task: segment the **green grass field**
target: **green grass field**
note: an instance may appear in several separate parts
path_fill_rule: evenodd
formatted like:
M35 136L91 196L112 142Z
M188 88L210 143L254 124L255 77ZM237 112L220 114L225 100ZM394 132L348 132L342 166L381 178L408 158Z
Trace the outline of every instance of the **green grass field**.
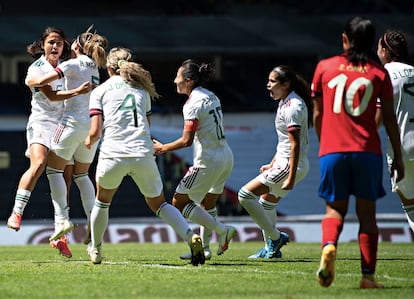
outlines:
M240 243L234 242L223 256L215 256L204 265L197 267L179 259L179 254L187 252L187 246L183 243L142 244L138 243L104 244L103 254L104 258L102 265L91 265L83 245L77 244L70 245L74 256L70 259L63 257L47 245L9 246L0 246L0 298L97 298L216 298L290 298L387 298L413 298L414 288L414 264L413 243L380 243L377 268L377 279L385 285L386 289L364 290L359 289L360 272L359 251L357 243L341 243L338 250L335 281L330 288L321 288L317 282L315 274L319 264L320 252L320 244L311 243L290 243L283 248L283 258L276 261L262 261L250 260L246 258L263 244L255 242ZM212 244L215 253L217 244Z

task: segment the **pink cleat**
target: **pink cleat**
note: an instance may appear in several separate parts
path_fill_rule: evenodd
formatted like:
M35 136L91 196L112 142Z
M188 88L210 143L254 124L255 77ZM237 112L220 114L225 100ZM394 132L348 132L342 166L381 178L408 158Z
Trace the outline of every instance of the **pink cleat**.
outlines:
M8 219L7 223L7 227L16 230L14 231L19 231L20 229L22 217L22 215L14 212L13 211L11 215Z
M63 256L70 258L72 257L72 254L67 244L67 239L65 236L61 236L60 239L52 241L50 241L50 246L59 250L59 253Z

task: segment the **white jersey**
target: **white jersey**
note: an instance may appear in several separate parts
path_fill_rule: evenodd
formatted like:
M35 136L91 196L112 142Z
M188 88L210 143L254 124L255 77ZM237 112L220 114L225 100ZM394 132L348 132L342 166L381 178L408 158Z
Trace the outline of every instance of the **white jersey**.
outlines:
M99 73L98 68L92 59L85 55L81 55L76 58L71 59L64 62L55 69L66 78L66 90L75 89L85 82L88 81L94 84L99 84ZM90 123L89 110L89 103L90 91L89 93L81 94L66 100L65 101L65 105L62 123L68 122L85 123Z
M402 147L403 160L414 160L414 66L399 62L391 62L384 65L388 72L389 72L393 87L394 93L394 104L397 120L400 130L400 136ZM393 157L391 144L388 144L387 153L388 157Z
M207 167L209 164L218 162L229 155L222 153L225 152L231 152L224 135L223 119L223 115L220 101L214 93L202 87L196 87L191 93L183 108L183 114L184 120L198 120L198 124L193 143L193 165L196 167Z
M51 101L41 92L39 88L35 87L31 87L32 96L31 105L31 114L29 117L29 123L34 122L40 122L44 121L57 123L60 119L62 115L63 109L63 101ZM28 85L28 78L41 77L54 69L52 65L48 62L44 56L42 56L30 65L28 69L27 74L25 81L26 85ZM64 79L54 80L50 85L53 91L64 90Z
M295 92L291 92L284 100L280 100L275 120L275 125L278 137L278 141L276 153L276 158L280 157L288 159L291 153L291 145L288 134L291 129L300 129L300 151L299 160L306 159L309 148L308 139L308 112L306 104L302 98L298 96Z
M153 156L154 153L153 144L150 134L150 128L146 117L151 114L151 100L147 91L133 87L124 82L120 76L112 76L105 82L93 90L90 99L90 103L89 107L91 115L98 113L102 113L103 119L103 127L99 158L124 157L140 157Z

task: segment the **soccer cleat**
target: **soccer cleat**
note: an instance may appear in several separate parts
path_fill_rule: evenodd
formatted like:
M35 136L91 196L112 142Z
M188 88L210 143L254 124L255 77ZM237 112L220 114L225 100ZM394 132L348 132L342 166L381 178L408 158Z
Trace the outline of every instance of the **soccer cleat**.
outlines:
M209 247L210 242L212 238L213 231L203 226L200 226L200 236L202 239L203 244L205 247Z
M221 234L218 234L218 240L219 246L217 251L217 255L220 255L224 253L228 248L230 241L237 235L237 231L236 228L231 226L227 226L227 228L225 232Z
M58 239L62 236L66 234L74 229L74 225L73 224L70 220L66 219L62 221L64 222L56 223L55 226L55 233L48 239L51 241L57 240Z
M289 236L287 233L281 232L280 231L280 235L279 239L275 240L268 239L267 241L267 245L268 249L266 254L263 258L268 259L277 258L278 252L281 248L289 242Z
M382 288L385 286L377 282L374 276L375 275L370 275L364 274L360 282L360 288L363 289Z
M190 247L191 249L191 262L193 266L198 266L199 264L201 265L205 263L205 258L202 241L199 235L195 234L194 234L191 239Z
M88 246L87 251L91 261L94 264L101 264L102 260L102 251L101 246L96 247Z
M205 247L203 248L205 257L206 260L210 260L212 256L212 253L209 247Z
M256 252L248 257L250 259L255 259L264 258L267 252L267 251L264 247L260 249Z
M12 212L11 216L8 219L7 223L7 227L15 230L16 232L20 230L21 223L22 217L22 215L18 213Z
M336 249L335 245L331 244L327 244L329 245L324 246L322 252L320 264L320 266L317 272L318 280L320 285L324 287L329 287L332 283L334 279L334 265L336 258Z
M59 253L63 256L70 258L72 257L72 254L67 244L67 238L64 236L63 236L59 239L54 241L50 241L50 246L59 250Z
M210 260L212 256L212 253L209 247L205 247L203 248L204 250L205 260ZM180 259L185 260L191 260L192 256L192 253L190 252L183 254L180 257Z
M265 258L267 252L266 248L263 247L253 254L248 257L250 259L256 259ZM282 256L282 252L279 250L278 250L273 258L281 258Z

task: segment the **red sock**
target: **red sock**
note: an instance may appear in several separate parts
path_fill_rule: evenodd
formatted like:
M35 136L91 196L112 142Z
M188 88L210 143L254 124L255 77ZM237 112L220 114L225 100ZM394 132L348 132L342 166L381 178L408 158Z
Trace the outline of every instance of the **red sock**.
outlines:
M322 231L322 247L323 247L327 244L334 244L336 247L341 231L342 233L343 225L343 220L342 220L335 218L324 218L321 223Z
M374 274L376 269L377 254L378 242L378 233L368 233L360 232L358 237L361 256L361 270L363 274Z

